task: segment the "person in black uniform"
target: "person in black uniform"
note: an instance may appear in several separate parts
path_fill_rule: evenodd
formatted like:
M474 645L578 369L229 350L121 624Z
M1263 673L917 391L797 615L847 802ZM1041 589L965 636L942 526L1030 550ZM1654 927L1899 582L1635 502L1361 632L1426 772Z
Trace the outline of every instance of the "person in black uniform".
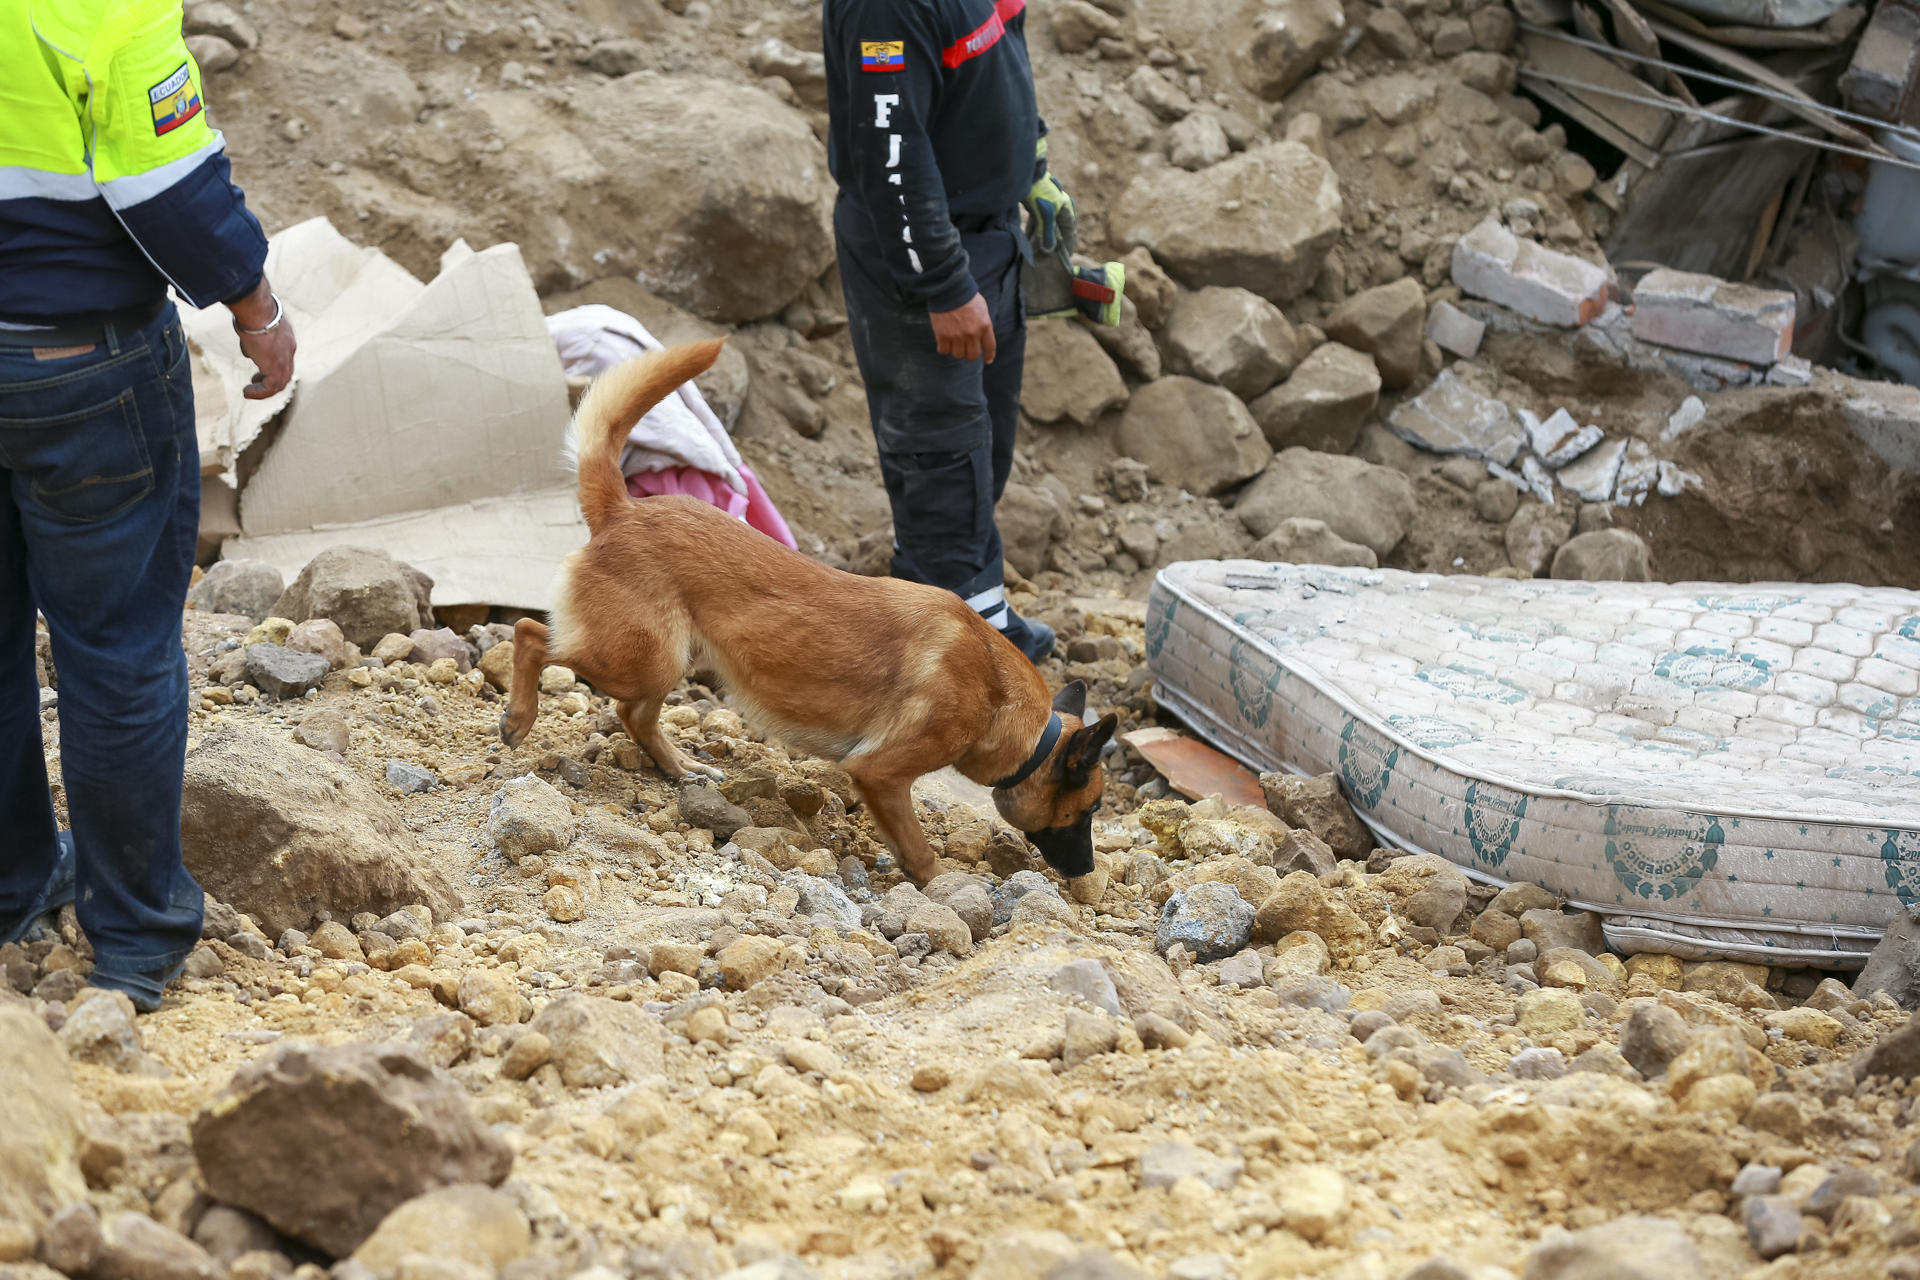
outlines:
M1071 205L1045 172L1044 137L1024 35L1025 0L824 0L823 22L830 114L829 165L840 191L833 219L851 336L866 388L881 467L894 518L893 575L954 590L1036 662L1052 653L1054 636L1047 624L1015 615L1005 601L1001 542L993 512L1009 478L1017 429L1026 335L1021 268L1033 255L1019 212L1025 202L1053 237L1056 214ZM1105 298L1117 317L1117 294Z

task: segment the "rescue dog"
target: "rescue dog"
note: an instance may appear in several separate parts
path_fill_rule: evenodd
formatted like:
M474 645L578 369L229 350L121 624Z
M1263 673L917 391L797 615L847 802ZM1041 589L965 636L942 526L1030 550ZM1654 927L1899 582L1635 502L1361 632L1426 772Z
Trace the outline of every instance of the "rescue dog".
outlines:
M814 562L690 496L631 498L618 462L629 430L653 405L714 363L723 344L713 341L678 345L619 366L594 381L576 411L571 438L589 543L562 563L548 624L524 618L515 627L511 691L500 734L509 747L520 745L536 721L539 673L548 662L565 664L615 700L623 727L669 777L722 776L716 768L688 760L658 723L664 698L690 670L711 671L745 718L796 748L839 761L904 870L924 884L937 862L914 813L910 787L918 777L949 765L992 790L997 809L1065 876L1092 872L1091 818L1105 788L1101 754L1117 728L1114 715L1085 724L1086 686L1077 681L1052 700L1039 670L990 624L949 591L910 582L857 576Z

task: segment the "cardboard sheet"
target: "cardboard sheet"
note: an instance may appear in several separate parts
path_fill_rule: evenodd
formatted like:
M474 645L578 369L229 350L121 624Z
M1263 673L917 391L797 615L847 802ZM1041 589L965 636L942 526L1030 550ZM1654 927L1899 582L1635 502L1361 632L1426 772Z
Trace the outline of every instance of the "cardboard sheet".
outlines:
M275 236L267 270L299 336L296 379L289 391L266 402L246 402L239 392L251 376L223 308L189 315L204 473L237 489L239 536L226 544L225 556L266 559L290 578L322 548L351 544L382 548L435 578L434 605L485 604L544 610L558 560L587 540L561 453L570 412L567 385L541 307L516 245L475 252L460 242L446 253L439 277L424 285L377 251L353 245L320 218Z

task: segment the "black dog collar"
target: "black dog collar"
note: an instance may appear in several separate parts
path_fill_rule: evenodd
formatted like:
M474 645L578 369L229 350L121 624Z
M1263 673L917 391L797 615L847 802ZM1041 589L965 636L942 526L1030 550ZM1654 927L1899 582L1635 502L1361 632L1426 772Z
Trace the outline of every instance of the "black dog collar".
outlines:
M1050 755L1060 736L1063 727L1059 714L1053 713L1032 754L1014 774L992 784L994 790L1010 789L1027 780Z

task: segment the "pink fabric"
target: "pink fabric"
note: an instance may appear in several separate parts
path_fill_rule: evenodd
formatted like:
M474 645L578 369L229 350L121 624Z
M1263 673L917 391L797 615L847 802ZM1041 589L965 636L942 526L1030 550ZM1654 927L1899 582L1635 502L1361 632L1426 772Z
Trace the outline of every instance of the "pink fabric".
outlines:
M663 470L640 472L627 477L628 492L636 498L674 494L693 496L744 522L791 549L797 549L797 544L786 523L750 468L742 465L739 469L748 491L745 495L736 492L719 477L692 467L685 466Z

